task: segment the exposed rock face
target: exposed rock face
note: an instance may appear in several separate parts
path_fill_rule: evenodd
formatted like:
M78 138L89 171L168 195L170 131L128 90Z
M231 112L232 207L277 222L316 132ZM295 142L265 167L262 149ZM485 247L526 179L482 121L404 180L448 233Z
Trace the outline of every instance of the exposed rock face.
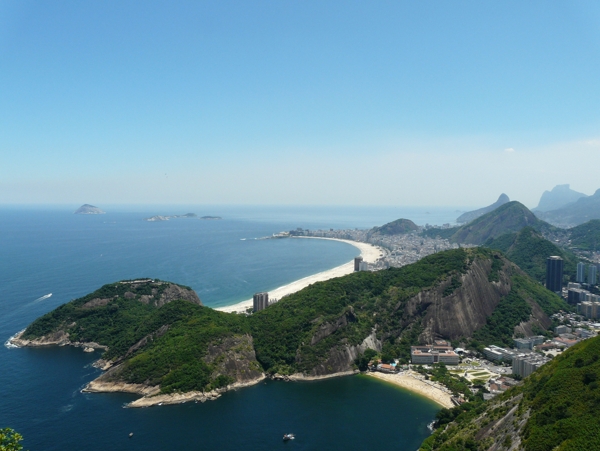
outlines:
M374 330L370 335L366 337L360 345L356 346L345 344L340 345L331 349L327 360L313 368L309 375L315 377L340 373L347 373L353 371L353 364L356 359L369 348L373 349L379 352L382 348L382 342L377 338Z
M509 263L505 261L503 270L499 274L500 278L499 282L489 282L488 277L491 266L491 260L476 260L461 278L461 286L454 291L451 295L444 297L443 293L449 282L441 285L435 289L421 292L409 301L405 314L414 315L419 311L427 310L422 323L424 330L420 336L420 343L430 343L435 339L441 338L456 339L470 335L476 330L485 325L487 317L491 315L503 297L509 293L511 288L510 275L512 269Z
M169 302L180 299L186 300L190 302L202 305L202 303L197 294L193 290L181 287L180 285L170 284L161 294L159 298L155 300L156 307L160 307Z
M456 223L462 224L470 222L485 214L490 212L496 209L502 205L511 201L506 194L502 193L496 202L486 207L476 210L464 213L456 219Z
M208 352L204 359L208 364L216 364L215 377L221 374L228 376L234 379L235 383L247 383L263 377L260 365L256 359L253 343L253 338L249 335L236 335L225 338L217 343L213 343L208 346Z
M578 200L565 205L559 208L545 212L541 211L536 211L536 215L545 220L555 225L562 227L572 227L586 222L593 219L600 219L600 188L593 195L579 198Z
M74 214L105 214L105 212L100 209L99 208L89 204L84 204L75 211Z

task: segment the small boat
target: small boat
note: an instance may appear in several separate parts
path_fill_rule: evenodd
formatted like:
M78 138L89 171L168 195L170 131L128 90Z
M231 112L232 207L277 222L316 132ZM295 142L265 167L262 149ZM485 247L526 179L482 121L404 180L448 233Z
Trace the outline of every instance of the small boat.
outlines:
M283 439L283 441L287 441L295 439L295 437L293 433L287 433L289 434L284 434Z

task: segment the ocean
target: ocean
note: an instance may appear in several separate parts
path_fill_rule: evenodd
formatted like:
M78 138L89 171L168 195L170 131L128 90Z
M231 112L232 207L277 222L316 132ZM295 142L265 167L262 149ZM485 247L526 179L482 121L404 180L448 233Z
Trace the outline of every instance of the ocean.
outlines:
M0 339L4 342L40 315L113 281L143 277L157 278L191 286L206 306L215 307L230 305L250 298L254 292L271 290L301 278L343 264L357 255L357 249L346 243L323 240L258 240L275 232L297 228L368 228L405 216L419 224L454 222L457 209L361 207L247 207L219 206L105 207L106 215L72 215L75 208L7 207L0 208ZM302 383L268 382L222 395L217 401L140 409L122 409L123 405L136 397L125 394L84 394L79 391L101 373L90 365L100 354L87 354L74 348L18 349L2 346L0 350L0 427L12 427L25 436L24 447L30 450L115 450L230 449L261 450L287 446L298 450L329 449L360 450L380 445L399 450L414 450L429 433L427 426L440 408L430 401L386 383L361 376ZM162 222L145 222L144 217L190 213L224 217L217 221L180 218ZM287 432L294 432L298 439L284 444L280 437Z

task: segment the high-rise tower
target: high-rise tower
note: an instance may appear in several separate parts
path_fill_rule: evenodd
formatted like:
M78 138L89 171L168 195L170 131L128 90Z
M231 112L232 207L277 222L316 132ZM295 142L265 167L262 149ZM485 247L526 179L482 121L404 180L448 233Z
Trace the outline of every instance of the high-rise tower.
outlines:
M563 270L563 259L558 256L552 256L547 258L546 271L546 288L556 293L560 294L562 290Z

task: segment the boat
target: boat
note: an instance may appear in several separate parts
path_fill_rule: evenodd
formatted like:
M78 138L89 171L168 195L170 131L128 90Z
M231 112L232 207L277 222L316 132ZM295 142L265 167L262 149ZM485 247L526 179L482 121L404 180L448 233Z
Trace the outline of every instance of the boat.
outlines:
M295 438L294 434L292 433L287 433L289 434L284 434L283 438L283 442L284 441L294 440Z

